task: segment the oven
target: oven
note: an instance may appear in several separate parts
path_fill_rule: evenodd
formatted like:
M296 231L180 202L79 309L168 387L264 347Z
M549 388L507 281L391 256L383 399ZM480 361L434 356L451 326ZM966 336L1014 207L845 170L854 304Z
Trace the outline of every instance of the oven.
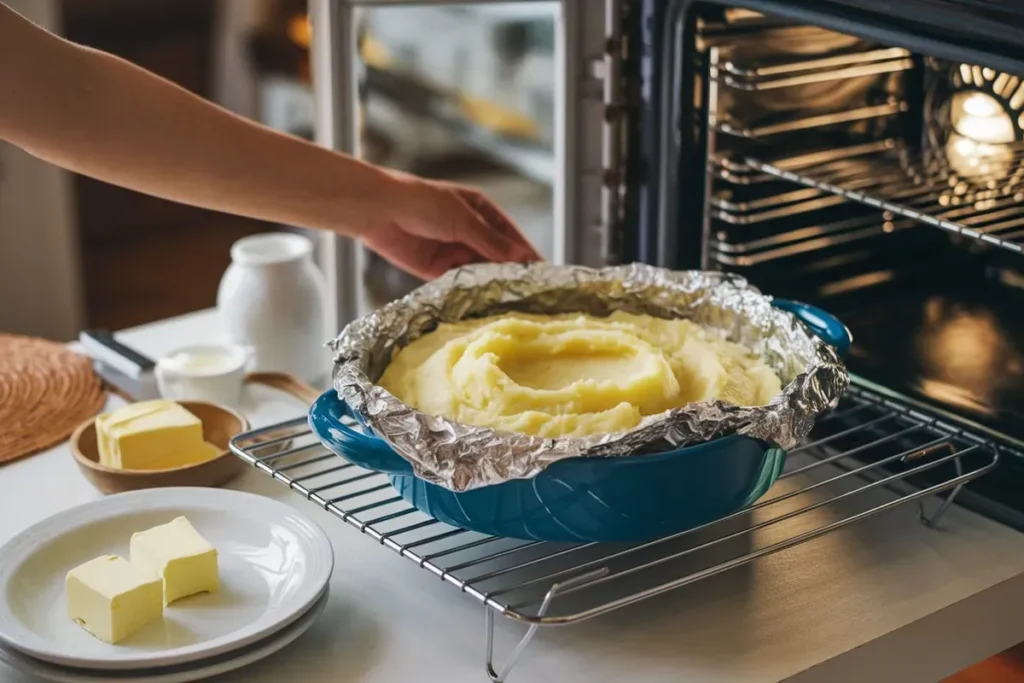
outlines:
M1024 432L1024 212L1021 181L1024 132L1024 62L1013 44L1024 25L1024 7L1008 2L945 0L893 3L876 0L836 2L647 3L644 25L663 28L639 37L646 49L639 73L652 73L650 95L641 99L643 137L633 158L636 185L646 194L626 203L619 240L621 256L674 267L724 270L741 274L769 294L806 300L838 315L851 329L855 340L847 362L858 388L948 415L952 423L1004 443L998 470L965 486L957 502L1024 530L1024 502L1016 492L1024 477L1019 448Z
M848 362L857 389L906 410L921 408L1002 447L997 471L965 486L956 501L1024 530L1024 458L1024 186L1024 58L1016 41L1024 28L1024 7L996 0L830 1L562 0L557 25L555 261L591 265L640 261L672 268L720 270L740 274L766 293L813 303L843 318L855 337ZM355 114L359 71L353 58L357 5L315 1L313 55L320 143L358 153ZM334 282L339 324L365 311L360 248L333 238L323 251L323 263Z

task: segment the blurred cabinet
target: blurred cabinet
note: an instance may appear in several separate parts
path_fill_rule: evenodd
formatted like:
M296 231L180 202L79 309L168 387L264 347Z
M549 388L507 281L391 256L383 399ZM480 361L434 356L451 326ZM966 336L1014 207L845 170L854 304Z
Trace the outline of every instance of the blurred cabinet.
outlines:
M387 8L369 10L364 14L366 41L362 53L368 67L402 74L416 79L424 86L435 91L446 109L438 114L455 117L512 142L531 144L550 149L553 145L555 72L554 31L558 3L537 2L508 4Z
M52 166L10 145L0 142L0 332L39 336L63 341L76 337L84 314L80 265L73 199L73 178L70 174ZM4 0L15 10L47 29L60 31L59 0Z
M361 155L368 161L429 177L465 182L481 188L514 218L545 255L554 256L553 186L555 182L555 34L559 3L543 1L481 4L413 4L384 7L363 7L357 13L361 139ZM304 0L274 0L263 25L250 40L253 60L259 73L260 121L280 130L313 139L315 112L309 52L312 33ZM361 257L362 287L371 306L402 296L419 283L368 251Z
M359 12L359 47L363 68L361 89L363 100L364 140L368 160L411 171L421 160L472 151L540 183L553 184L555 72L554 35L558 3L538 1L513 3L379 7L365 8ZM260 117L265 123L294 134L312 137L313 105L308 54L310 35L305 3L300 0L275 0L251 42L254 63L260 73Z
M116 329L209 307L215 304L217 283L230 261L229 246L238 238L270 228L265 223L219 214L162 200L82 177L75 177L74 187L85 304L85 324ZM73 41L107 51L158 74L203 97L211 98L217 2L202 0L63 0L64 35Z

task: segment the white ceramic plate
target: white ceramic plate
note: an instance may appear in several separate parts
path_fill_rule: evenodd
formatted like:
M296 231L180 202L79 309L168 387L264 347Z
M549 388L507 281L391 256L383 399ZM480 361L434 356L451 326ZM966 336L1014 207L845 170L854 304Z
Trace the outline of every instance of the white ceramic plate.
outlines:
M187 665L144 671L95 671L65 668L37 660L13 650L0 649L0 662L34 676L59 683L98 683L103 682L130 683L185 683L223 674L243 667L270 656L293 642L313 625L321 615L329 599L330 592L326 591L307 613L277 633L239 651Z
M68 667L113 670L138 669L178 665L234 651L278 631L307 612L323 592L333 571L333 552L327 536L315 524L283 503L256 495L223 489L199 488L168 488L143 490L114 495L56 515L24 531L0 550L0 644L41 660ZM66 616L64 585L66 573L79 564L106 553L127 557L130 534L169 521L180 514L188 518L199 532L218 549L221 590L184 599L166 608L163 620L152 623L118 645L109 645L93 637Z

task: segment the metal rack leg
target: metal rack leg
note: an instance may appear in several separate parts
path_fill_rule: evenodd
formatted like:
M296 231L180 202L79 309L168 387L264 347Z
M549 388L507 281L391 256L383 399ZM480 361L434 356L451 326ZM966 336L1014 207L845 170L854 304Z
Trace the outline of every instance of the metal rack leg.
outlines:
M939 522L941 518L952 504L954 500L963 487L963 483L952 490L933 512L929 513L926 510L923 499L918 502L919 516L921 523L930 528L935 528ZM961 459L958 457L953 460L957 476L958 477L963 475L963 467Z
M511 670L517 662L539 627L537 623L531 624L525 634L514 649L512 653L499 672L494 669L494 609L485 604L485 617L486 651L485 668L489 679L495 683L503 683ZM541 618L546 614L551 602L560 591L585 584L603 576L608 573L608 569L603 567L570 579L564 582L554 584L547 592L537 612L537 618Z

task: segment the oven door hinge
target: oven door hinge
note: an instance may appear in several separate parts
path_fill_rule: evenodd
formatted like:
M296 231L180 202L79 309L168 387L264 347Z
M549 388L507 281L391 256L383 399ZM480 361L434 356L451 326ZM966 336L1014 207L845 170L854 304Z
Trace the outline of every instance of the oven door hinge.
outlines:
M604 0L604 15L596 12L593 0L563 0L562 27L566 74L563 93L564 131L563 166L566 176L563 199L566 203L564 252L560 261L595 266L620 262L622 258L623 212L626 173L625 169L628 127L634 107L627 100L625 65L628 49L627 28L632 0Z
M623 67L626 57L627 42L625 38L626 0L606 0L606 35L604 55L600 62L604 113L602 127L602 164L601 217L603 253L603 261L607 263L617 263L621 261L623 252L623 206L625 191L625 160L629 106L626 102Z

